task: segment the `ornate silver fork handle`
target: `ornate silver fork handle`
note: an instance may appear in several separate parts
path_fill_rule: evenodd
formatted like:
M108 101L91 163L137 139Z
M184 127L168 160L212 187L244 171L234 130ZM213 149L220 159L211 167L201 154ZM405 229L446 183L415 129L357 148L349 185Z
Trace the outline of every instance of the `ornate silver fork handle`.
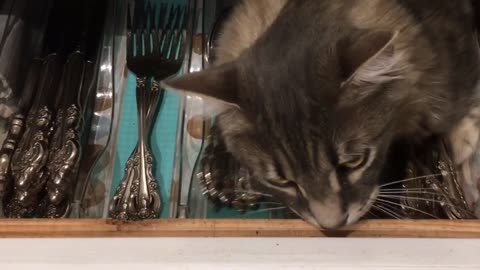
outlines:
M109 216L115 219L125 220L148 219L159 217L161 205L161 197L158 188L158 184L154 176L153 172L155 161L150 149L148 137L154 121L155 111L159 101L161 92L156 81L154 80L150 92L145 89L146 78L137 78L137 106L139 122L139 138L137 145L127 161L125 169L125 174L109 206ZM148 98L144 95L149 92Z
M183 43L185 34L176 30L185 28L188 15L186 7L163 3L159 5L140 0L135 2L133 13L133 21L130 15L130 6L128 7L127 26L127 68L137 76L137 102L139 130L137 147L129 160L125 169L125 176L110 205L110 216L115 217L135 219L142 219L159 216L161 207L161 199L156 180L153 175L154 159L148 139L154 116L159 98L163 92L159 87L158 81L178 73L181 69L184 57ZM150 91L146 91L147 78L154 77L153 84ZM160 15L156 11L159 7Z

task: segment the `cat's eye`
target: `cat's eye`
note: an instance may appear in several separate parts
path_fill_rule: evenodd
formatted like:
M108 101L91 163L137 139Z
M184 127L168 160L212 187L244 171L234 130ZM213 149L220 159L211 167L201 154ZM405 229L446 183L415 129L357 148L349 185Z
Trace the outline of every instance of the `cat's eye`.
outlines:
M346 168L349 169L357 169L361 167L366 163L368 156L365 154L361 155L353 155L349 157L346 161L341 164L341 166Z

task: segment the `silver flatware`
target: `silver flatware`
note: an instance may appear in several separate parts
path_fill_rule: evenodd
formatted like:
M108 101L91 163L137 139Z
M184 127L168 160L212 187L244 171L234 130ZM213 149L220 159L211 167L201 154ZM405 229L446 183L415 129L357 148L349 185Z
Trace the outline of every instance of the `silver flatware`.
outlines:
M174 165L174 175L172 179L170 217L173 218L206 218L209 210L209 205L207 197L203 195L203 186L200 174L197 173L200 171L200 161L207 139L204 135L202 139L183 131L188 129L189 123L191 123L195 117L205 115L205 108L209 106L202 98L192 94L185 94L181 101L179 112L179 132L177 136L176 158ZM214 51L218 34L225 19L228 15L230 9L239 1L233 0L191 0L193 12L191 25L193 30L190 52L188 63L188 72L197 72L207 68L215 61ZM203 128L203 133L208 133L208 129Z
M413 179L417 176L418 181L408 181L401 184L404 191L404 197L399 200L401 211L411 218L430 218L434 217L452 219L450 220L465 219L475 219L474 209L467 202L465 198L464 193L460 185L459 172L453 162L449 143L445 140L434 140L426 149L419 149L428 154L423 155L416 153L411 154L411 161L408 168L407 174L407 178ZM418 177L424 175L428 176L422 179ZM424 190L423 194L417 190Z
M69 56L65 66L65 70L63 76L63 89L56 115L54 130L49 149L49 157L46 167L46 194L41 206L41 213L37 213L37 215L50 218L58 218L65 217L70 213L71 194L73 191L77 176L78 168L82 152L82 143L81 139L82 131L83 114L80 102L84 98L82 92L82 86L84 81L85 69L87 64L84 53L77 51Z
M188 117L197 112L202 111L203 103L201 99L195 98L191 95L187 94L180 94L180 101L178 113L178 122L173 170L171 185L170 209L169 214L170 218L185 218L190 215L190 212L202 212L206 209L201 200L204 196L198 196L199 200L194 200L195 206L199 209L189 209L190 196L196 194L191 186L196 184L191 181L193 173L193 166L194 160L198 153L191 148L197 148L200 140L195 140L186 132L188 124ZM203 35L204 31L204 10L208 8L204 0L191 0L189 6L191 15L188 22L191 34L188 41L188 60L185 68L186 72L195 72L203 69L204 59L204 39Z
M40 69L42 65L42 60L36 59L32 63L28 72L23 92L23 95L18 104L18 110L12 117L9 123L9 127L6 138L0 150L0 217L4 216L4 203L8 201L10 198L13 186L13 178L11 168L11 163L13 155L25 131L26 117L28 110L31 106L33 100L34 92L36 88L39 76Z
M202 195L206 196L216 209L220 209L225 207L237 209L241 214L249 210L256 210L260 207L258 203L265 199L260 193L254 191L251 182L252 178L248 171L239 164L227 150L219 130L214 124L206 139L206 145L202 152L202 156L198 164L198 169L197 177L201 187Z
M26 122L26 129L13 155L11 163L12 174L14 181L14 192L13 197L6 206L5 214L10 217L29 217L33 215L38 205L39 194L44 188L46 181L45 167L47 163L55 106L55 99L51 99L58 94L58 82L60 81L61 69L60 57L54 53L47 56L42 68L41 75L36 95L35 102L29 112Z
M109 156L116 144L117 136L119 112L116 108L121 100L116 96L122 96L127 77L124 70L125 64L125 35L120 34L125 30L126 22L123 18L126 13L127 7L127 1L108 0L107 10L98 55L98 60L95 64L99 69L89 76L93 78L90 88L91 93L88 101L85 102L85 132L89 134L85 141L84 153L80 163L78 177L70 216L76 218L105 217L109 202L107 198L112 181L113 168L115 160Z
M109 216L116 219L129 220L158 218L160 214L162 203L158 183L154 175L155 158L152 152L149 139L159 102L164 92L158 85L161 80L177 73L180 69L183 62L185 33L185 25L184 21L187 15L184 7L165 4L159 5L159 13L157 22L157 5L149 3L145 5L145 1L136 1L133 19L133 24L128 11L127 26L127 68L137 76L136 96L137 104L138 132L138 144L126 164L125 175L117 189L109 205Z

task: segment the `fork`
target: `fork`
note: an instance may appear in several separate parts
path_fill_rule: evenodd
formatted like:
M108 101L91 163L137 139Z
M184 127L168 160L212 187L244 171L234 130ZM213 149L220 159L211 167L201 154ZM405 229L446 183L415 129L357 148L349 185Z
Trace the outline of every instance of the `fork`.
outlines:
M126 163L125 174L112 199L109 206L109 216L115 219L126 220L131 220L159 218L162 206L162 202L157 181L154 176L153 170L155 161L150 145L149 136L154 123L158 105L163 100L164 90L160 88L160 81L179 72L184 60L184 49L186 37L185 23L187 16L187 8L183 6L176 6L164 3L156 5L149 2L145 5L144 0L136 0L135 5L132 24L130 5L128 8L127 17L127 67L136 77L136 92L138 127L138 140L137 145ZM157 9L159 5L159 14L157 17Z

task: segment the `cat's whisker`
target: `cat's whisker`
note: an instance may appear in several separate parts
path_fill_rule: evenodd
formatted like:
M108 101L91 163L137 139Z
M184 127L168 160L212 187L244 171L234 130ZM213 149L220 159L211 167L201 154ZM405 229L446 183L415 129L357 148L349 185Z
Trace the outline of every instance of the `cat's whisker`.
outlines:
M387 213L382 209L378 206L372 205L372 209L368 212L368 215L372 215L378 218L379 218L379 216L375 214L374 215L374 211L377 211L381 213L382 214L384 214L391 215Z
M388 209L380 205L372 205L372 207L380 212L385 214L389 216L394 218L395 219L401 219L401 217L395 213Z
M393 211L383 206L377 206L380 211L388 216L393 218L394 219L399 220L403 220L403 217L400 215L399 215Z
M393 192L394 191L390 192L380 192L379 195L388 195L405 194L409 194L422 195L426 195L439 196L440 194L432 192L420 191L399 191Z
M434 219L438 219L439 218L435 216L422 210L412 207L400 204L401 203L397 203L387 200L385 200L381 198L377 198L377 201L383 202L389 204L397 206L404 208L406 208L428 216L434 218Z
M246 190L236 190L233 192L240 194L244 193L242 194L254 195L258 195L268 197L273 197L273 195L259 192L255 192Z
M243 215L243 216L247 216L251 215L258 214L266 212L278 210L283 210L288 208L284 206L282 207L277 207L261 209L254 211L249 212Z
M380 192L385 192L402 191L406 191L404 192L411 191L430 191L434 190L433 188L429 188L425 187L426 188L404 188L388 189L381 189Z
M416 180L424 179L432 177L443 176L447 174L451 174L451 172L443 172L445 173L434 174L421 176L409 178L397 181L391 182L386 184L380 185L380 189L381 188L389 186L396 184L408 182Z
M373 216L373 218L380 219L380 216L379 216L372 211L369 211L366 216ZM377 210L379 209L372 206L374 210L375 208L378 212L379 211L381 210Z
M389 210L393 213L397 215L401 218L406 218L401 216L403 214L398 212L399 209L394 206L393 205L384 203L385 202L376 201L375 204L377 206L381 206Z
M433 199L417 197L405 196L389 195L387 196L379 196L379 198L394 199L398 199L415 200L420 201L437 203L442 205L446 205L452 207L456 207L455 205L442 201Z
M374 198L369 200L368 203L372 202L372 206L371 207L375 209L376 208L377 210L390 216L394 215L394 218L400 218L402 217L396 213L395 214L395 209L389 208L392 206L388 205L383 205L385 204L376 200L378 198ZM380 208L382 209L379 209ZM396 217L395 216L396 214Z

